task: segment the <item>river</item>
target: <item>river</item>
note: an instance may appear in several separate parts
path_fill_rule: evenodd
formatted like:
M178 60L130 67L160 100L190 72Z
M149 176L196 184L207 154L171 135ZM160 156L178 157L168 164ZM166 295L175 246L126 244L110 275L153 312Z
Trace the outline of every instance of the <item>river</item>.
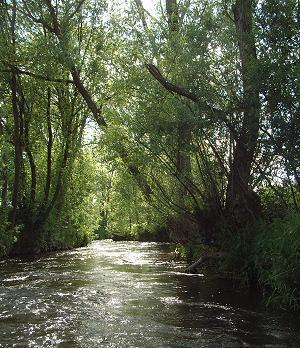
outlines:
M0 347L56 347L65 348L80 347L87 348L111 347L122 348L137 347L141 348L196 347L300 347L300 320L298 315L283 312L277 313L267 313L256 304L257 299L246 292L236 289L224 281L211 279L203 275L189 275L183 273L184 263L169 263L170 255L164 246L155 243L115 242L107 241L94 241L90 246L70 251L54 253L26 260L5 260L0 262Z

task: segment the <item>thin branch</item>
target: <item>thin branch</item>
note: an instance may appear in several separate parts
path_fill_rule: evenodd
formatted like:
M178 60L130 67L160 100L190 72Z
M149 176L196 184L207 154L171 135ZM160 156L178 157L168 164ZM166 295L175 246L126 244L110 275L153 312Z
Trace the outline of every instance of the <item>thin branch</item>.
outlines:
M29 71L24 70L17 67L12 67L10 68L14 68L15 72L20 75L24 75L35 78L41 80L52 82L63 83L74 84L74 81L69 79L66 79L52 78L34 73ZM6 73L11 73L12 71L12 69L4 69L0 71Z
M142 4L141 0L134 0L135 3L138 10L139 14L141 20L145 31L148 32L148 26L145 16L145 10Z

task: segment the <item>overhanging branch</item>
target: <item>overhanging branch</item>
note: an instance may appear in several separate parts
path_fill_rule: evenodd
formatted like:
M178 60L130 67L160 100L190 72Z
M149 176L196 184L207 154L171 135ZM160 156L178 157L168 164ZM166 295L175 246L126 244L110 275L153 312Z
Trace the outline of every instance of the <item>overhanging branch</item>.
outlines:
M164 77L163 76L157 67L152 64L146 64L146 67L153 77L163 86L169 91L188 98L189 99L196 103L200 102L200 98L183 87L174 84L170 82Z
M199 106L201 110L216 117L226 125L235 138L237 138L238 134L233 124L229 121L228 116L231 112L242 111L238 109L221 110L210 105L197 95L193 93L184 87L176 85L167 80L161 73L157 67L152 64L145 64L146 68L151 74L164 88L168 90L168 91L187 98L195 103Z

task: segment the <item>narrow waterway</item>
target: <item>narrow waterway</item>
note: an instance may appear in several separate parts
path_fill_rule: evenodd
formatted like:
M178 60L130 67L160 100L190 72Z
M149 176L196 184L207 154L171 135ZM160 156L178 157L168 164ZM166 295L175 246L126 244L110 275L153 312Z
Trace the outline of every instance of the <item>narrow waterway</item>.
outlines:
M26 261L16 260L7 260L0 262L0 347L81 347L85 348L96 347L137 348L200 347L300 347L300 316L286 313L267 313L255 305L255 300L249 294L233 288L223 281L209 280L206 276L183 274L184 265L180 263L170 263L166 248L154 243L98 241L85 248L52 254Z

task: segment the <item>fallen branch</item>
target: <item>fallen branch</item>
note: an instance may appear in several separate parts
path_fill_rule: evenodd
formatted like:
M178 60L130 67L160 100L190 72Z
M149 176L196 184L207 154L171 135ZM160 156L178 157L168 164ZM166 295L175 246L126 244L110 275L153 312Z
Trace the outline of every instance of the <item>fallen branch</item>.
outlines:
M226 253L222 252L215 252L213 253L208 253L202 256L195 262L188 267L185 271L187 273L195 273L196 269L208 260L217 260L225 258L227 255Z

